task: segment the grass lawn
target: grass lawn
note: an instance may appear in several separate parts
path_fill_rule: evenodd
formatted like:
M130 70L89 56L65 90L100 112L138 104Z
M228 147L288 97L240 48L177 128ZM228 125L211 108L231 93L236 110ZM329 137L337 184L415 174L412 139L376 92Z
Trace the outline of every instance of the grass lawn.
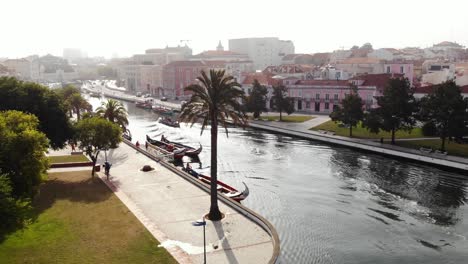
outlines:
M386 139L391 139L391 133L383 131L377 134L371 133L365 128L363 128L360 123L358 126L353 128L353 137L360 138L380 139L382 137ZM349 137L349 128L343 127L339 127L338 124L331 120L310 129L311 130L322 130L335 131L336 135ZM417 138L424 137L421 128L414 128L410 133L403 131L397 131L395 137L398 138Z
M73 155L55 156L49 156L49 159L51 164L56 163L63 163L82 162L88 162L89 160L86 156L81 154L82 155Z
M304 122L310 120L314 118L313 116L293 116L283 115L282 118L282 122L292 122L299 123ZM260 116L260 119L266 121L279 121L279 115L277 116Z
M34 199L34 205L37 212L37 219L23 230L19 230L7 236L0 244L0 263L177 263L164 248L158 246L159 242L155 239L117 197L98 179L92 182L89 171L80 171L78 172L54 173L49 174L48 179L41 187L39 195Z
M421 147L436 149L439 149L441 145L441 140L439 139L432 139L428 140L424 140L404 141L397 141L396 144L400 146L411 148L418 149ZM446 149L449 155L459 156L464 157L468 157L468 144L460 144L453 142L448 142L448 139L446 142Z

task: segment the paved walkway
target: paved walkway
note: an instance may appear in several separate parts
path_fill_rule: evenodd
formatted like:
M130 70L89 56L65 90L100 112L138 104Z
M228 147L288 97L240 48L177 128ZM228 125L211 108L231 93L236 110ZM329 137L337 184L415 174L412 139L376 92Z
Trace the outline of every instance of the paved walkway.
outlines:
M309 136L317 140L322 140L327 142L334 141L333 143L341 142L345 143L346 142L372 147L376 152L381 152L387 154L391 154L384 150L389 150L401 152L419 156L420 157L427 157L431 159L436 159L459 163L465 168L468 163L468 159L456 156L435 154L436 153L424 153L418 150L401 147L388 144L383 144L371 140L365 139L352 138L340 136L321 133L317 131L308 130L315 125L310 125L310 121L301 123L294 123L263 121L251 121L251 126L254 127L285 133L291 132L291 134L295 133L299 133L304 136ZM347 143L342 145L348 145Z
M203 263L203 227L192 227L192 222L200 219L209 211L210 199L209 194L130 147L123 143L116 149L108 152L108 159L112 164L110 182L106 181L101 171L98 175L114 190L116 194L162 244L181 263ZM207 258L207 263L268 263L273 253L273 242L268 233L252 221L220 201L220 210L227 215L222 221L216 222L208 221L206 228ZM145 165L150 165L156 169L148 173L139 171ZM103 162L101 154L99 163Z

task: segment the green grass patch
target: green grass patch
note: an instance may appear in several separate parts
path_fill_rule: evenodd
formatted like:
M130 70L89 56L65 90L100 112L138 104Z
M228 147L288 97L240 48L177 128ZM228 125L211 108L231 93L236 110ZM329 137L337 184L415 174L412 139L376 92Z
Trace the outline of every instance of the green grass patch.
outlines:
M381 139L379 138L390 139L392 134L389 132L381 131L377 134L371 133L365 127L364 129L360 123L358 126L353 128L353 137L358 138ZM315 131L322 130L333 131L336 135L348 137L349 135L349 128L343 127L339 127L338 123L330 120L317 126L309 129ZM397 131L395 136L398 140L398 138L419 138L424 137L421 128L414 128L411 132L401 131Z
M77 171L79 172L53 173L48 175L49 180L41 186L39 194L33 202L37 215L37 219L23 229L10 234L0 243L0 263L177 263L164 248L158 247L159 243L109 189L99 180L91 181L90 171Z
M310 120L314 118L313 116L305 116L301 115L299 116L283 115L282 118L282 122L290 122L299 123L304 122ZM267 121L279 121L280 118L279 115L277 116L260 116L260 120Z
M422 147L427 148L431 148L434 150L440 149L441 143L441 139L429 139L427 140L402 141L398 141L397 140L396 145L409 148L415 149L419 149ZM468 157L468 144L460 144L446 140L445 146L448 153L450 155L465 157Z
M49 159L51 164L58 163L64 163L83 162L88 162L89 160L86 156L81 154L82 155L73 155L55 156L49 156Z

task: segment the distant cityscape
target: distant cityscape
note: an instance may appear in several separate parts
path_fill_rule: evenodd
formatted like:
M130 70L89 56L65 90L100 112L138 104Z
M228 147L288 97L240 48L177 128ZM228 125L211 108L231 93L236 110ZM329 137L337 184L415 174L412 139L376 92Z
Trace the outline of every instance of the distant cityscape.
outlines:
M187 43L175 47L151 48L127 58L88 57L86 53L79 49L63 49L63 57L49 55L43 56L33 55L18 59L6 58L0 59L0 76L13 76L20 79L48 84L53 83L68 83L93 79L115 79L117 86L124 87L130 93L146 93L156 97L184 100L190 96L183 89L194 82L201 70L216 69L223 69L230 75L234 76L248 94L255 79L271 91L272 85L283 84L288 88L289 96L293 97L296 111L331 113L349 91L350 84L358 85L358 91L367 108L376 108L375 97L381 94L390 77L401 76L407 78L415 88L415 97L420 98L429 92L432 86L453 79L461 87L464 97L468 96L468 49L458 43L445 41L436 44L428 48L409 47L401 49L389 48L374 49L370 43L325 53L303 54L296 54L293 41L274 37L252 38L230 39L228 50L220 43L213 43L213 49L194 55Z

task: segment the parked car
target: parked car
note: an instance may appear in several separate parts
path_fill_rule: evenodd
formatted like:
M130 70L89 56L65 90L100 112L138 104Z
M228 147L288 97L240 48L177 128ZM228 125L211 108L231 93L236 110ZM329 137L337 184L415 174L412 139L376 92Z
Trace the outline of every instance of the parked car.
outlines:
M161 97L161 99L159 100L163 101L167 101L168 100L167 97Z
M148 93L149 94L144 94L143 97L146 98L150 97L152 95Z
M137 97L141 97L142 95L142 93L141 92L137 92L136 95Z

